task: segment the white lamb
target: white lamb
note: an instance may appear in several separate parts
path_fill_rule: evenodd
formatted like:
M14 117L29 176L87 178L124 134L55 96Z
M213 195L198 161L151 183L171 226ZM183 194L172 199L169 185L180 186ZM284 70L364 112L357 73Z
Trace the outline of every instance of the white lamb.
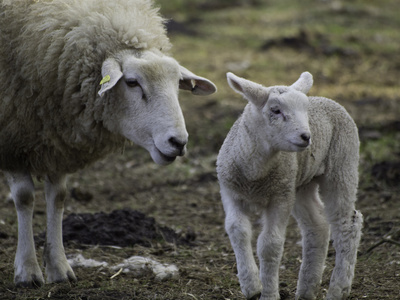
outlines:
M236 256L239 279L242 291L248 299L279 299L279 266L283 251L286 229L291 212L296 219L302 231L303 257L297 286L296 299L315 299L321 280L331 232L336 254L336 262L326 299L345 299L350 293L362 225L362 214L355 210L355 205L358 180L359 142L356 125L342 106L327 98L306 96L313 83L311 74L305 71L293 85L266 87L228 73L227 78L230 86L249 101L242 115L232 127L220 151L217 162L217 168L222 200L226 215L226 229ZM249 216L255 209L262 214L263 227L257 243L257 252L260 263L260 274L256 265L251 244L252 231Z
M159 164L169 164L178 156L184 155L188 136L178 100L178 88L191 90L193 94L204 95L213 93L216 89L213 83L188 71L166 54L171 46L167 37L164 22L150 0L13 0L0 0L0 168L6 174L18 214L18 243L15 261L15 284L23 286L38 286L44 283L43 275L37 261L33 240L32 221L34 198L34 184L31 176L44 177L47 208L47 237L44 259L48 282L75 280L75 276L65 257L62 239L62 218L66 188L66 174L74 172L114 151L121 151L129 140L147 149L155 162Z

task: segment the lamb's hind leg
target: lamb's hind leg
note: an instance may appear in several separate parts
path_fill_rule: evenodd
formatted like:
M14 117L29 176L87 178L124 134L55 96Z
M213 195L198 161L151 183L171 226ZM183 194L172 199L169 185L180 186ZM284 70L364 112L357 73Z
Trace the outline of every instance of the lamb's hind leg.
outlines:
M28 287L34 287L41 286L44 282L43 276L37 260L33 236L32 220L34 204L34 184L29 172L7 172L6 175L11 192L16 208L18 220L18 242L14 265L15 269L14 281L17 286Z
M350 294L357 256L357 250L359 245L363 220L362 215L359 211L355 210L355 206L357 185L356 181L347 180L346 182L340 182L326 179L322 181L320 192L325 205L325 210L328 220L331 225L333 244L336 251L335 266L331 277L330 284L326 299L334 300L341 299L346 299Z
M316 299L316 293L321 281L326 256L329 243L329 225L326 219L323 206L319 198L317 184L312 183L302 188L297 193L295 206L293 210L293 214L297 221L301 230L302 235L303 257L297 286L296 299Z
M72 269L67 261L64 250L62 236L62 219L64 208L64 204L66 192L66 176L46 176L45 188L47 207L47 230L45 250L44 256L47 276L47 282L55 282L76 281L76 278Z
M225 221L225 228L229 236L236 257L238 273L238 276L242 292L247 299L258 299L261 292L261 283L259 277L258 268L255 261L251 244L252 234L252 230L251 223L248 217L244 212L242 207L237 203L229 193L221 189L221 196L226 216Z

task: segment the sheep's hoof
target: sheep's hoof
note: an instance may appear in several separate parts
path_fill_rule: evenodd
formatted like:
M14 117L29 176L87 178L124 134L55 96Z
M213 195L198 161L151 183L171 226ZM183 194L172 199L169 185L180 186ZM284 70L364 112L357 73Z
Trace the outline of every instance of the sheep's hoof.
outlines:
M55 283L72 282L76 282L77 280L77 279L73 271L67 271L66 276L50 280L48 278L48 283Z
M32 275L31 276L32 280L30 281L21 281L21 280L20 276L16 276L14 281L17 288L37 288L41 287L44 283L44 281L41 277L34 274Z
M261 293L259 293L254 295L251 297L247 299L249 300L256 300L260 299Z

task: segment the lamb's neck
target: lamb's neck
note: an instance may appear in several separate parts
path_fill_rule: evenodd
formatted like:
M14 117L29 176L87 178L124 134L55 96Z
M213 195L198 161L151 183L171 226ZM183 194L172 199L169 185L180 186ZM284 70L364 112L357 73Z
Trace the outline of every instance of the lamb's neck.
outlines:
M242 174L250 180L257 180L266 175L271 167L279 152L272 149L268 142L260 138L257 133L260 130L254 122L243 116L236 138L237 147L235 147L237 152L235 158L237 167L239 168Z

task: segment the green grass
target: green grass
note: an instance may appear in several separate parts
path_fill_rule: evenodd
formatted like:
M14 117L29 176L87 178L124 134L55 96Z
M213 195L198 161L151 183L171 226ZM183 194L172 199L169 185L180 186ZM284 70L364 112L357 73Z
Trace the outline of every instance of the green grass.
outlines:
M360 150L363 156L363 160L374 163L384 161L392 161L397 159L400 154L400 139L399 134L390 133L385 135L378 139L369 140L365 141L361 144L361 148ZM395 152L398 154L396 158Z
M183 64L195 66L197 72L203 72L218 84L223 97L226 93L225 73L233 63L247 62L248 68L236 72L267 85L277 83L290 84L302 71L307 70L328 80L323 81L316 79L317 91L323 91L327 97L350 94L350 97L362 97L362 90L366 86L368 94L394 96L398 91L395 81L386 76L389 71L398 74L400 55L400 36L398 32L400 25L400 18L396 13L400 6L395 0L378 2L370 1L342 1L340 7L335 7L330 1L310 1L295 2L290 0L280 1L269 1L254 7L242 4L238 1L223 9L201 9L208 1L194 1L188 2L178 1L168 2L159 0L163 12L181 22L186 26L198 33L194 36L172 35L171 39L175 45L172 51ZM321 35L334 47L349 49L357 54L356 57L330 57L314 55L291 49L284 48L261 51L261 46L268 40L296 36L301 29L313 36ZM319 41L311 38L310 43L316 47ZM190 21L196 18L196 22Z

